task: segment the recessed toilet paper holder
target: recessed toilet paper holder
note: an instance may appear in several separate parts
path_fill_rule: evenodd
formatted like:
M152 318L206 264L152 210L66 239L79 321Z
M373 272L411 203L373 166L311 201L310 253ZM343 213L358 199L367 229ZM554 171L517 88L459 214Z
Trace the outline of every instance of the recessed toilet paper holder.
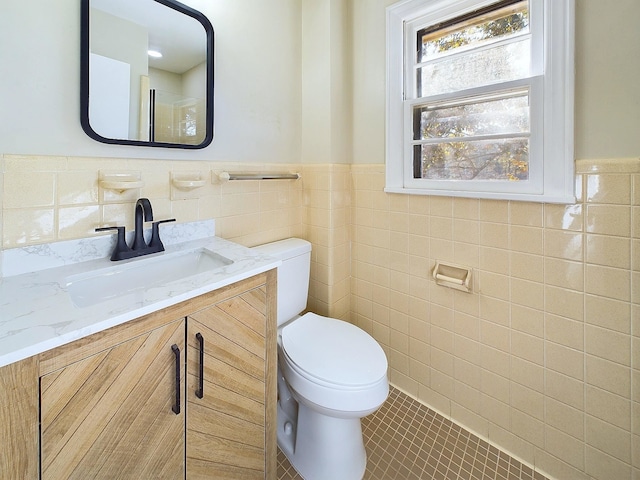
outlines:
M448 263L442 263L437 261L432 271L432 275L437 285L443 286L466 292L471 294L471 285L472 269L467 267Z

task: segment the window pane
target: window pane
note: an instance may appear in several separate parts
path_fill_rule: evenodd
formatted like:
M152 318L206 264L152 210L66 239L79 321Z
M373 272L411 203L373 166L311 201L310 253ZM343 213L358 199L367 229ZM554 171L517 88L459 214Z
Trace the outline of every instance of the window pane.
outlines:
M425 62L446 54L477 47L511 37L524 34L529 32L528 2L524 1L506 7L487 11L487 13L467 16L447 22L442 26L430 27L417 33L420 45L418 62Z
M451 142L417 146L414 150L414 178L420 178L434 180L481 180L516 181L527 180L529 176L529 138L511 138L502 140L491 140Z
M515 80L528 77L530 70L530 40L527 38L520 41L485 50L471 51L464 55L448 58L429 64L418 69L418 97L429 96L493 84L499 82Z
M414 140L423 140L437 138L464 137L503 134L529 133L529 98L527 94L517 96L481 101L459 105L435 106L422 106L414 109L414 123L416 127L414 133Z

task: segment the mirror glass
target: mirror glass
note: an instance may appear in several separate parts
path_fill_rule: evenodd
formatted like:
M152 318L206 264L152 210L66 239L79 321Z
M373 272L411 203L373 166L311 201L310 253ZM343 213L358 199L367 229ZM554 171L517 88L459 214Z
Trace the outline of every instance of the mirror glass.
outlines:
M173 0L82 0L81 91L81 125L89 136L103 143L184 148L203 148L212 142L213 134L213 29L207 18L199 12Z

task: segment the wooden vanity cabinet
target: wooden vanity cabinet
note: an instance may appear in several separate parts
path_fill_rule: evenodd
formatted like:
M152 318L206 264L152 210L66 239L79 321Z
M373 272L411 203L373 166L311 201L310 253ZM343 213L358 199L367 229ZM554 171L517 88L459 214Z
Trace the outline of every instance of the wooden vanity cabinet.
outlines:
M186 473L189 480L218 478L265 479L266 446L265 430L268 424L266 399L267 383L266 354L267 348L266 293L263 289L254 289L192 314L187 318L188 364Z
M24 360L0 367L0 479L14 480L37 480L39 471L38 464L38 417L39 412L38 389L38 363L36 357L31 357Z
M40 355L40 464L42 480L73 479L174 479L259 478L276 479L275 404L276 400L275 271L265 273L58 348Z
M184 469L184 414L178 410L178 415L172 411L175 391L181 391L182 385L177 385L172 346L176 345L184 352L184 319L157 328L60 369L42 376L40 380L41 418L41 480L71 479L153 478L154 474L162 472L157 478L179 478ZM180 380L184 380L184 366L179 362Z

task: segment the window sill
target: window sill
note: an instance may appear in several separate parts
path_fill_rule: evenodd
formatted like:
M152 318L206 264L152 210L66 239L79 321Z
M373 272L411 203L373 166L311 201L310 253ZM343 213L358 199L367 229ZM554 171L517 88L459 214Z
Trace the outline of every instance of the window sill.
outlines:
M384 187L385 193L416 195L444 196L483 199L502 200L560 204L575 204L576 200L575 196L569 195L568 196L562 195L525 194L494 192L461 191L457 190L439 190L415 189L400 187Z

